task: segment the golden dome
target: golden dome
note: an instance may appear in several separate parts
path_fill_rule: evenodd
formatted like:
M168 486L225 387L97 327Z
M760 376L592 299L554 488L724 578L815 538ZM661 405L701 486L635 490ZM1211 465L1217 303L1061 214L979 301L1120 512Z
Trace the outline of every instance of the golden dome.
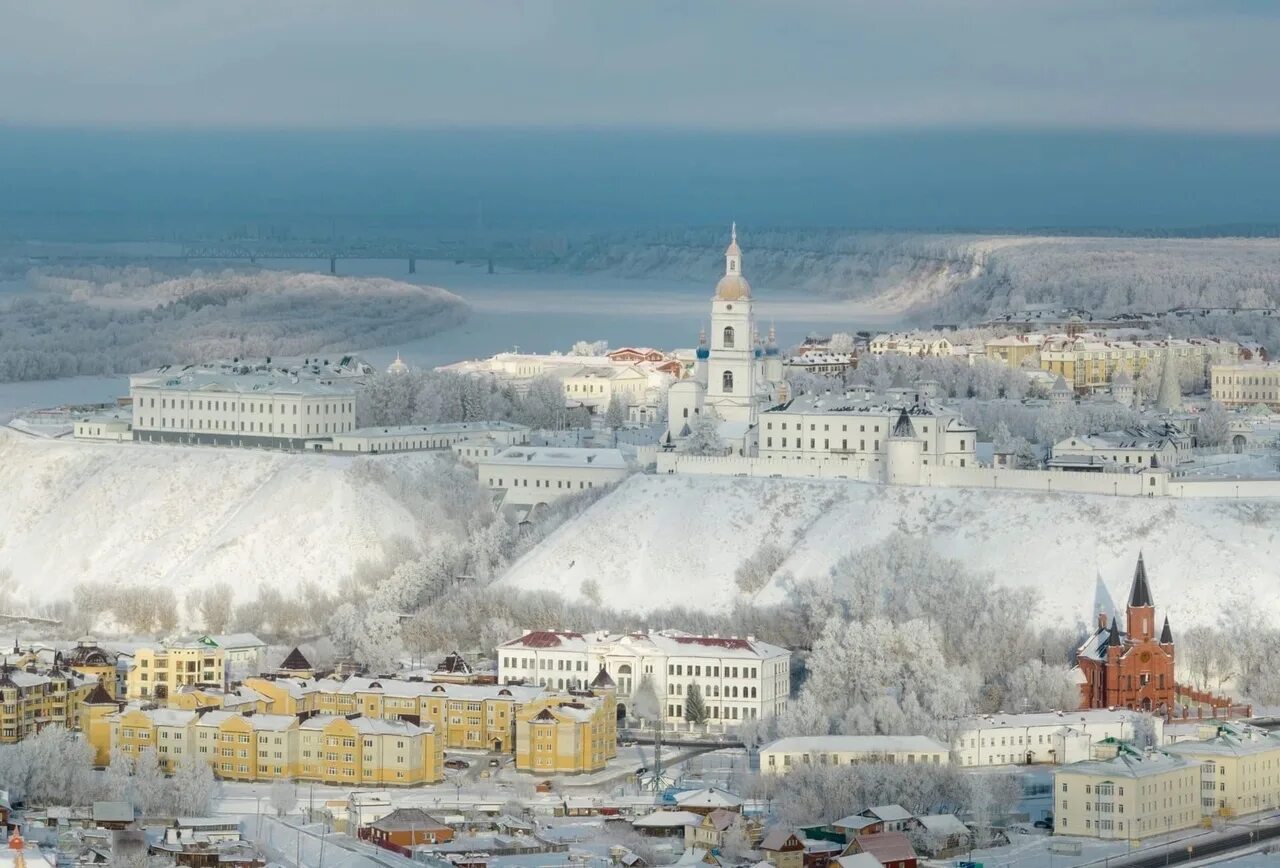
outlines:
M733 274L722 277L716 286L715 296L716 300L736 301L750 298L750 285L741 275Z

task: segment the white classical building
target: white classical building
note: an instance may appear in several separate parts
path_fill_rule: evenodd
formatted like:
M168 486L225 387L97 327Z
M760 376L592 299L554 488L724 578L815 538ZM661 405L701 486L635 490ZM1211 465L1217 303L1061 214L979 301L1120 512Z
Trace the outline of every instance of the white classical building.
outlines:
M479 481L494 491L503 491L502 506L530 506L548 504L574 493L619 482L631 472L619 449L560 447L531 447L519 446L507 449L495 455L476 459Z
M568 631L529 631L497 648L500 683L524 682L562 689L584 688L603 667L617 684L619 704L628 715L645 679L652 685L654 696L668 723L681 721L691 685L697 684L710 715L710 723L731 727L741 722L779 713L785 708L790 692L790 650L749 637L694 636L677 630L627 634L599 631L586 634Z
M764 775L781 774L802 765L845 765L864 762L906 764L946 765L951 763L951 752L947 745L935 739L919 735L902 735L896 736L874 735L867 736L828 735L792 737L778 739L760 749L760 771Z
M868 352L873 355L899 354L920 357L947 357L953 354L953 345L946 337L903 333L887 333L875 336L868 342Z
M188 373L132 386L133 434L136 441L231 446L255 446L294 449L303 449L308 442L351 431L355 426L355 403L358 386L351 382L299 379L257 374L235 375Z
M901 475L919 477L920 466L976 467L976 430L965 422L958 413L923 401L923 395L903 406L892 406L851 392L840 395L830 393L801 395L762 412L759 417L758 454L762 460L782 462L833 462L845 464L864 478L879 479L888 475L890 458L912 466L898 468Z
M1132 742L1145 733L1157 745L1163 742L1163 721L1160 717L1125 709L1078 709L1069 711L1036 713L982 715L960 721L953 743L956 764L966 767L976 766L1072 763L1089 759L1092 744L1108 739Z
M742 253L737 241L735 225L731 231L731 241L725 252L725 272L717 284L712 300L710 341L705 331L700 337L692 376L672 385L668 391L668 442L673 443L688 436L697 418L706 414L719 423L721 438L730 450L741 455L750 454L759 409L786 393L781 359L772 328L767 342L762 342L756 329L751 288L742 272Z
M486 438L505 447L528 443L529 427L505 421L477 421L432 424L359 428L333 437L332 443L323 447L327 451L363 453L382 453L449 449L460 443L480 438Z

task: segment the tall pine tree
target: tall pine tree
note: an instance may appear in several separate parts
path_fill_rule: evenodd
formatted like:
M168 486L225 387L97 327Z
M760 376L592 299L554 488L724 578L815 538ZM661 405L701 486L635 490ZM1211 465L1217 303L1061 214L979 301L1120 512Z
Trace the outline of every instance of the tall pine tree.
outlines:
M685 720L691 723L702 724L707 722L709 715L699 686L695 683L690 685L685 699L684 716Z

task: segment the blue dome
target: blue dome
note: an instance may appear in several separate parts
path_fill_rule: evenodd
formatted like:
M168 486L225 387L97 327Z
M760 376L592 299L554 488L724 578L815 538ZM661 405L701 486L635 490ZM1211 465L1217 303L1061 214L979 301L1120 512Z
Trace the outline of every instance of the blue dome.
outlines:
M696 351L696 358L700 360L705 360L709 358L709 348L705 346L699 346Z
M763 348L757 345L754 349L754 354L755 358L761 358L763 354Z
M779 348L775 345L770 345L765 348L765 356L775 356L779 355Z

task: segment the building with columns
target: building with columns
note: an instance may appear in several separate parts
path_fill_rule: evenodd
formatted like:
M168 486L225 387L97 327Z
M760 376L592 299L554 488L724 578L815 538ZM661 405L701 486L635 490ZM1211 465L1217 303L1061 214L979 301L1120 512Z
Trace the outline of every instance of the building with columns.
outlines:
M617 687L618 716L628 715L646 679L668 724L683 720L685 701L691 686L697 683L710 716L710 723L731 727L740 722L776 714L785 709L790 690L790 651L752 637L698 636L674 630L626 634L542 630L529 632L496 648L500 684L537 684L549 689L582 690L603 669Z

